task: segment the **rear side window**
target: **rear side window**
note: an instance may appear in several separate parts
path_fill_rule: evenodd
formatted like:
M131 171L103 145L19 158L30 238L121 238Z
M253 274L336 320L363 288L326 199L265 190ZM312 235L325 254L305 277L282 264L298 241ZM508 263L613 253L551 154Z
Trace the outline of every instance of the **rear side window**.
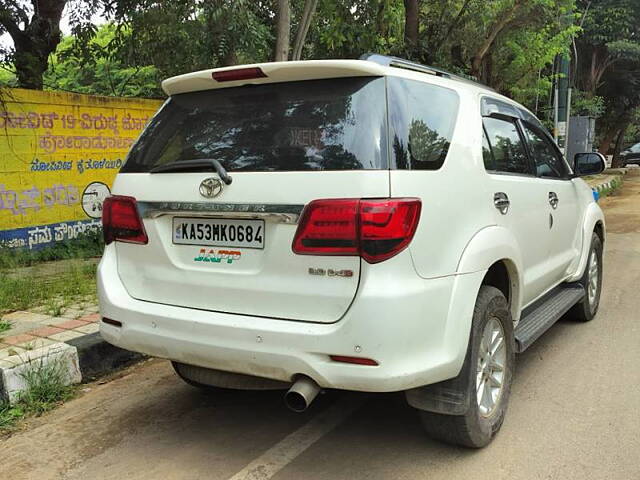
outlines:
M459 98L455 91L442 87L396 77L388 77L388 95L392 153L396 169L437 170L443 165L451 142L459 105Z
M121 172L126 173L147 172L159 165L195 159L215 159L221 162L227 171L288 171L381 169L388 168L386 126L385 81L380 77L357 77L268 84L192 92L172 96L153 119L132 149Z
M484 128L490 149L491 158L488 159L483 146L483 153L485 165L492 165L487 169L495 172L532 175L533 173L525 151L524 144L514 121L500 118L488 117L483 119Z

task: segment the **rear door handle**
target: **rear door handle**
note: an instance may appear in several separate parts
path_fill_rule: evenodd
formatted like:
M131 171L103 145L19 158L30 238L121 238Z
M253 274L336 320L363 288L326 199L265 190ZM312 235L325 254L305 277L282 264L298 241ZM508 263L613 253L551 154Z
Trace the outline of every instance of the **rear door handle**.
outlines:
M556 209L558 205L559 201L557 194L554 192L549 192L548 196L549 202L553 209Z
M495 192L494 195L494 206L499 210L501 214L506 215L508 211L510 204L509 199L506 193L502 192Z

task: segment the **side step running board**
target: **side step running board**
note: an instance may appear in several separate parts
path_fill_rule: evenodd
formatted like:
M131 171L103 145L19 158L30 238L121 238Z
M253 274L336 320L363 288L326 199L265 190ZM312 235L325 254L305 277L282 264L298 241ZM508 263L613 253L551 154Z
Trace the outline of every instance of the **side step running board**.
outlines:
M571 284L557 287L543 297L542 299L526 309L515 331L516 348L516 352L520 353L527 349L533 343L574 305L584 297L585 291L581 284Z

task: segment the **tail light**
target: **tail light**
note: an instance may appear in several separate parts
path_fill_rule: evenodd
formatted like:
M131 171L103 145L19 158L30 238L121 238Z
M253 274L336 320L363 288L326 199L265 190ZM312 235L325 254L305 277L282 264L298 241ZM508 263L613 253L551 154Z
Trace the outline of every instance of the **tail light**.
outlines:
M104 239L107 245L115 241L142 244L148 244L148 238L141 219L137 211L136 198L125 196L112 196L106 198L103 204L102 218Z
M294 253L305 255L358 255L370 263L378 263L394 256L407 247L414 235L418 224L421 208L421 200L413 198L399 199L337 199L315 200L307 205L302 215L292 246Z

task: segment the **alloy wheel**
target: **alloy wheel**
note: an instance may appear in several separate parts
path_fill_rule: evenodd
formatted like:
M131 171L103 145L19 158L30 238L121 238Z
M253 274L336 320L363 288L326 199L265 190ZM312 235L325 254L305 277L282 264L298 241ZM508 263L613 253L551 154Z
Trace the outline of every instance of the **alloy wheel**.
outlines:
M501 398L504 387L505 370L507 355L504 330L501 323L496 317L492 317L485 325L480 344L476 374L476 397L480 415L485 418L493 414L497 407Z

